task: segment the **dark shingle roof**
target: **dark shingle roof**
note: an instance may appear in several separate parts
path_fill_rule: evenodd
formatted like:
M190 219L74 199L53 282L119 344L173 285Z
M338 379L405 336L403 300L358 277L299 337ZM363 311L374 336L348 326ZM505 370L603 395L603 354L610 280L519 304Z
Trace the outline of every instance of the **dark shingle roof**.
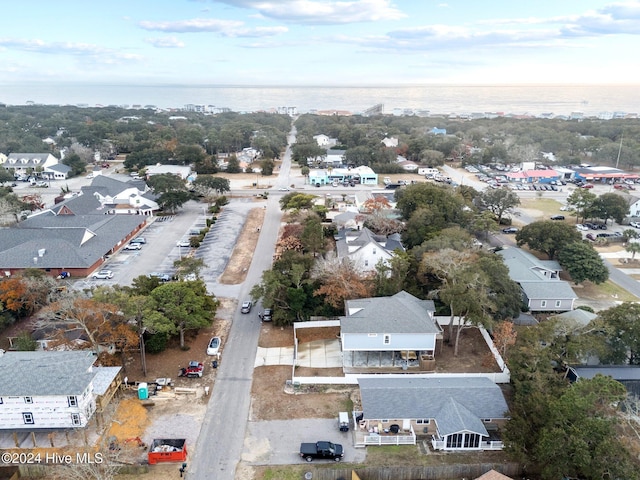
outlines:
M459 378L455 377L420 378L409 376L405 378L359 378L363 413L365 419L435 419L440 435L447 435L465 430L486 435L488 434L481 419L498 419L507 418L508 407L499 387L486 377Z

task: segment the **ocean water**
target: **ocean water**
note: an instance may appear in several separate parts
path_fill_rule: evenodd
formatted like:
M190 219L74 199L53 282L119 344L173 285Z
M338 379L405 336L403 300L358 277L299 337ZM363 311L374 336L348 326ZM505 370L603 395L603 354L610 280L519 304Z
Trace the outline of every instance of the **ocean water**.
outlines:
M29 102L58 105L117 106L151 105L163 108L181 108L188 104L225 107L238 112L265 110L281 107L296 107L299 113L321 110L342 110L357 114L377 104L383 104L383 112L390 114L399 109L421 110L436 114L499 112L517 114L543 114L566 115L576 112L592 115L619 112L640 114L640 85L496 85L492 86L462 85L426 85L370 87L310 86L212 86L162 85L51 84L36 83L32 84L0 84L0 102L12 105L23 105Z

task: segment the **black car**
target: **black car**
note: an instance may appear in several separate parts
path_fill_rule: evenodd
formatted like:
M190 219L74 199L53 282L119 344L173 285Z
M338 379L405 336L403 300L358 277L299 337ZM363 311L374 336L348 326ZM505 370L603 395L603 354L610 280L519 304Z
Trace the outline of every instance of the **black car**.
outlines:
M268 322L272 321L272 309L266 308L259 316L259 317L262 322Z
M503 228L502 232L506 234L514 234L518 232L518 229L514 227Z
M565 216L563 215L554 215L549 218L552 220L565 220Z

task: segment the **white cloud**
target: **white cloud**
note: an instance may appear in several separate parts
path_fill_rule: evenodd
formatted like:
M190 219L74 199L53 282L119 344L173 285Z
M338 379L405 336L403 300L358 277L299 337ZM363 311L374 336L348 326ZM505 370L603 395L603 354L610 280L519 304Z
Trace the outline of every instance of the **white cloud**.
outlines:
M93 59L102 63L116 63L124 61L138 60L142 57L136 54L132 54L117 50L106 48L91 44L84 43L64 42L47 42L37 39L32 39L28 40L7 38L0 38L0 47L4 47L8 50L16 50L49 55L70 55L78 57L88 57Z
M392 4L390 0L354 0L350 1L302 0L263 1L257 0L212 0L214 1L238 7L257 10L264 17L284 21L289 23L306 24L343 24L361 22L369 22L399 20L407 16Z
M286 27L279 26L269 27L246 27L244 23L240 21L232 21L213 19L202 19L198 18L188 20L159 22L143 21L139 22L139 26L145 30L178 33L199 33L203 32L216 33L226 37L246 37L250 38L275 36L289 31Z
M181 48L185 47L185 43L181 41L174 37L162 37L160 38L149 38L145 39L146 42L152 45L157 48Z

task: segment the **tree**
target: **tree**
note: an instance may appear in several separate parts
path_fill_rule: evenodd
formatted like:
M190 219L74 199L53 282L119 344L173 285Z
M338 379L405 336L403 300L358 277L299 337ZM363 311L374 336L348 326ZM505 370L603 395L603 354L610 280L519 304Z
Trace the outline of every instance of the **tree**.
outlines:
M534 451L537 460L541 466L542 477L546 480L570 477L594 479L613 478L638 479L638 469L631 463L631 458L616 432L616 417L615 405L626 397L625 386L611 378L598 374L593 379L577 381L551 404L548 414L548 420L543 427Z
M236 155L232 154L229 158L227 164L226 172L232 174L241 173L241 170L239 162Z
M605 282L609 277L609 271L599 253L594 249L592 245L582 241L576 241L565 246L558 254L558 260L563 267L571 276L573 281L577 284L581 283L586 280L590 280L594 283L599 284Z
M206 286L202 280L182 282L170 282L159 286L151 292L151 296L156 302L158 311L161 315L153 319L149 324L150 328L159 333L165 332L171 335L179 334L181 348L185 347L184 338L185 331L207 327L212 324L218 304L217 300L206 292Z
M520 197L514 192L505 188L493 189L489 188L480 194L479 199L482 205L494 214L496 218L496 222L499 224L505 214L512 213L517 206L520 205Z
M14 175L10 172L4 168L0 168L0 184L4 184L5 183L14 181Z
M179 208L187 202L193 198L190 193L186 191L182 190L176 190L174 191L168 191L163 193L158 197L157 201L160 206L173 214Z
M604 339L607 349L606 353L602 355L602 359L603 363L619 364L640 365L640 305L627 302L598 313L597 324L594 328L602 328L604 332Z
M489 233L499 231L499 224L496 220L495 216L492 212L487 210L483 212L479 215L475 217L471 226L472 229L479 232L482 232L486 241L488 239Z
M632 253L632 260L634 260L637 253L640 252L640 243L638 242L629 242L625 247L625 251Z
M230 183L228 179L209 175L199 175L192 183L193 187L197 193L203 196L206 202L210 205L213 203L218 196L230 191Z
M295 192L290 193L285 195L280 199L280 205L283 210L293 210L297 211L302 210L307 210L312 208L314 204L316 197L313 195Z
M516 235L517 246L527 245L531 249L539 251L546 254L549 259L556 259L559 251L563 249L566 244L581 241L582 237L578 231L570 225L561 222L546 220L531 223L522 228Z
M492 332L493 342L503 358L506 358L507 350L508 347L515 345L517 336L517 332L515 331L513 322L507 321L501 321L495 325Z
M397 249L393 253L391 258L386 262L381 259L375 264L374 288L375 296L390 296L403 290L412 264L412 259L410 254L404 251Z
M587 189L577 188L567 198L567 203L575 212L577 224L581 219L583 220L590 216L594 203L598 197Z
M180 191L184 191L186 187L183 179L175 174L166 174L152 175L147 181L147 183L154 192L159 195L172 192Z
M182 280L194 277L199 278L201 269L208 267L207 266L202 258L188 257L184 257L174 261L174 266L176 269L176 276Z
M366 298L371 296L371 289L370 284L362 275L359 269L354 263L348 259L340 259L333 257L334 258L323 260L319 260L314 267L312 277L320 280L321 286L315 290L314 295L319 296L324 296L329 304L338 309L344 307L344 300L360 298Z
M72 153L67 155L62 159L62 163L70 167L71 169L70 176L74 176L83 174L86 170L87 162L80 157L77 153Z
M591 210L594 217L603 219L606 223L609 218L613 218L617 223L621 224L629 212L629 206L626 199L615 193L605 193L594 200Z
M36 324L37 328L54 328L53 338L56 344L62 344L69 348L79 348L78 344L74 342L75 332L80 333L90 345L95 354L99 355L101 345L116 345L120 351L137 344L138 336L120 314L116 305L104 303L76 295L71 295L48 306L42 310Z
M264 176L268 176L272 175L275 167L275 164L273 160L269 159L264 159L260 162L261 170L261 174Z
M324 234L324 230L319 217L315 214L311 214L303 221L303 229L300 238L304 251L311 252L315 258L318 253L324 251L325 241Z

